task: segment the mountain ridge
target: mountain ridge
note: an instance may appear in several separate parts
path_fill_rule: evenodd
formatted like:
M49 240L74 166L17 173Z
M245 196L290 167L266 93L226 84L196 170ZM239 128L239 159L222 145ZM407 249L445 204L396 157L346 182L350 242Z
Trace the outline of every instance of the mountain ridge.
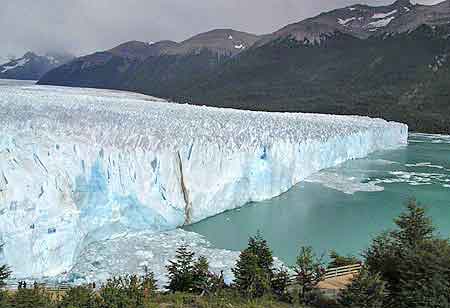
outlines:
M47 72L69 61L74 58L72 55L63 53L48 53L44 55L39 55L33 52L26 52L22 57L3 61L5 63L0 63L0 79L13 79L34 80L38 80Z
M450 53L450 0L434 5L418 5L406 0L399 0L390 5L380 6L356 5L335 9L284 27L270 34L259 36L228 29L218 29L199 34L179 43L167 41L153 44L129 42L107 51L79 58L48 73L38 83L46 84L108 88L128 90L171 99L176 102L267 111L293 111L367 115L405 122L414 130L437 132L449 132L450 126L450 107L445 102L449 97L450 79L444 72L449 71L448 57Z

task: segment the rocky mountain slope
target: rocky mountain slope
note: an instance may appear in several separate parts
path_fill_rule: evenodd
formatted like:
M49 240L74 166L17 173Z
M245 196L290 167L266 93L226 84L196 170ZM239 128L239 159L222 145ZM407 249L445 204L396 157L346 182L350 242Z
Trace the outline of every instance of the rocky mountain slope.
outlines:
M450 66L448 62L450 52L449 27L423 26L411 32L385 37L372 37L363 41L347 34L337 33L319 45L307 45L289 38L262 46L253 52L244 54L234 61L230 61L203 81L187 88L174 99L182 101L186 99L193 103L256 110L317 112L322 113L367 115L405 122L409 124L412 130L448 133L450 128Z
M416 6L407 0L400 0L391 5L374 7L366 5L356 5L349 7L334 10L329 12L323 13L315 17L304 20L300 22L289 25L267 36L264 40L260 41L258 45L262 45L267 42L282 38L290 37L306 43L318 43L326 37L337 31L354 36L361 39L365 39L378 33L384 32L389 24L395 20L401 18L405 15L416 9Z
M438 132L450 132L450 66L448 62L450 51L450 0L432 6L416 5L407 0L399 0L390 5L374 7L365 5L355 5L327 12L301 22L289 25L271 34L259 37L231 30L218 30L199 35L181 43L163 42L146 47L150 51L137 59L107 52L108 60L100 65L91 67L82 62L76 67L77 60L54 70L41 79L40 83L125 89L168 98L181 102L257 110L318 112L325 113L370 115L406 122L415 130ZM91 55L88 62L94 62L96 55Z
M0 79L11 79L34 80L38 80L47 72L73 59L72 55L51 53L41 56L29 51L23 57L6 61L1 61L0 66Z
M149 87L155 91L187 80L191 80L192 74L203 74L209 72L219 64L230 58L235 56L254 44L259 38L258 36L229 29L219 29L197 35L180 43L169 41L163 41L155 43L147 43L134 41L125 43L112 49L79 58L48 73L40 80L40 84L51 84L77 86L128 89L132 87L143 90ZM164 91L154 93L164 96L170 92Z

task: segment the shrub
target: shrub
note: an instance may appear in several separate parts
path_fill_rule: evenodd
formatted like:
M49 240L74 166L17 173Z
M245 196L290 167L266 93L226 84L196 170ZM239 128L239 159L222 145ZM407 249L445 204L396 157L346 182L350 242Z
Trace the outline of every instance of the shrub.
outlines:
M96 307L96 298L94 293L92 289L88 287L82 286L77 286L79 287L70 288L64 295L58 307L61 308L91 308Z
M156 282L153 273L147 271L144 276L140 277L133 275L129 275L121 277L116 277L107 280L106 284L100 289L100 307L105 308L138 308L145 307L151 300L153 295L156 290Z
M271 283L272 292L281 300L287 302L291 302L292 298L288 291L288 289L290 282L290 278L287 270L283 268L282 267L281 269L274 271Z
M335 250L331 250L329 255L331 260L329 264L328 265L329 268L343 267L344 266L353 265L361 262L359 259L355 257L350 255L348 256L343 256L338 254Z
M338 297L339 303L344 307L371 308L382 308L383 306L385 295L385 282L381 279L381 275L369 273L366 269L363 269L357 277L345 289L341 291Z
M45 289L40 287L39 285L35 283L33 288L30 289L26 288L19 288L10 299L11 307L18 308L53 308L54 304L49 294Z
M3 265L1 266L0 267L0 303L1 307L6 307L7 296L7 292L2 289L6 286L6 280L10 277L11 273L11 272L8 267L9 266Z
M448 240L437 239L434 234L434 229L431 219L426 216L424 209L418 206L413 199L408 205L406 212L402 214L395 221L397 229L383 234L375 239L365 254L367 268L372 275L379 273L386 283L387 295L385 304L398 308L407 307L450 307L450 245Z
M6 285L6 280L10 277L11 273L11 272L8 266L7 265L3 265L1 266L0 267L0 289L5 287Z
M316 287L321 280L322 282L325 272L325 270L323 266L321 261L316 257L311 247L301 247L299 255L297 258L295 269L296 274L295 276L296 282L299 287L299 300L301 303L308 304L310 303L309 296Z
M209 283L210 285L210 280L209 263L207 259L203 256L200 256L196 262L194 263L193 270L193 280L194 288L193 288L195 292L202 293L208 292L210 288Z
M155 278L154 277L154 273L150 271L149 271L147 267L145 267L145 272L144 274L141 278L141 284L145 299L148 300L156 293L157 289L157 282Z

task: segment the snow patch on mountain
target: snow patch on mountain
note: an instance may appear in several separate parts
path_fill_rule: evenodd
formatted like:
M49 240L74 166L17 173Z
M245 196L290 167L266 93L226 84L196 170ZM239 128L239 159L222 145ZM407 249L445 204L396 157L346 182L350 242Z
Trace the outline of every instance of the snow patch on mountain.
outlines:
M45 57L47 58L52 65L56 65L60 64L60 60L56 59L55 57L50 55L46 55Z
M377 21L369 23L368 26L370 28L380 28L385 27L391 23L391 21L395 19L395 17L389 17L389 18L377 20Z
M338 18L338 23L344 26L353 21L356 20L356 17L353 17L345 19Z
M16 68L21 67L28 63L31 60L28 58L20 58L22 59L15 60L11 62L13 64L9 65L3 66L1 73L6 73L6 72ZM9 64L8 62L7 64Z
M372 16L372 19L384 19L388 17L397 13L399 11L396 9L392 11L387 13L377 13Z

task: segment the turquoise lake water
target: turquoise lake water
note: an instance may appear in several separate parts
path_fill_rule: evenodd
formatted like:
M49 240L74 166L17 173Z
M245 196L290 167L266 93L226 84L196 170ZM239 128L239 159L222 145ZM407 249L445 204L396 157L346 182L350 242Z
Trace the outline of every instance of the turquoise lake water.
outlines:
M275 255L287 264L294 264L299 246L312 246L318 255L327 254L331 248L342 254L359 255L368 245L371 238L383 231L393 227L393 220L404 208L404 204L413 197L425 206L442 236L450 237L450 136L417 134L411 134L408 146L392 150L375 153L366 158L347 162L337 167L325 170L294 187L288 192L276 198L264 202L252 203L240 209L227 212L185 228L203 235L217 248L240 250L245 248L249 236L260 230L271 246Z

